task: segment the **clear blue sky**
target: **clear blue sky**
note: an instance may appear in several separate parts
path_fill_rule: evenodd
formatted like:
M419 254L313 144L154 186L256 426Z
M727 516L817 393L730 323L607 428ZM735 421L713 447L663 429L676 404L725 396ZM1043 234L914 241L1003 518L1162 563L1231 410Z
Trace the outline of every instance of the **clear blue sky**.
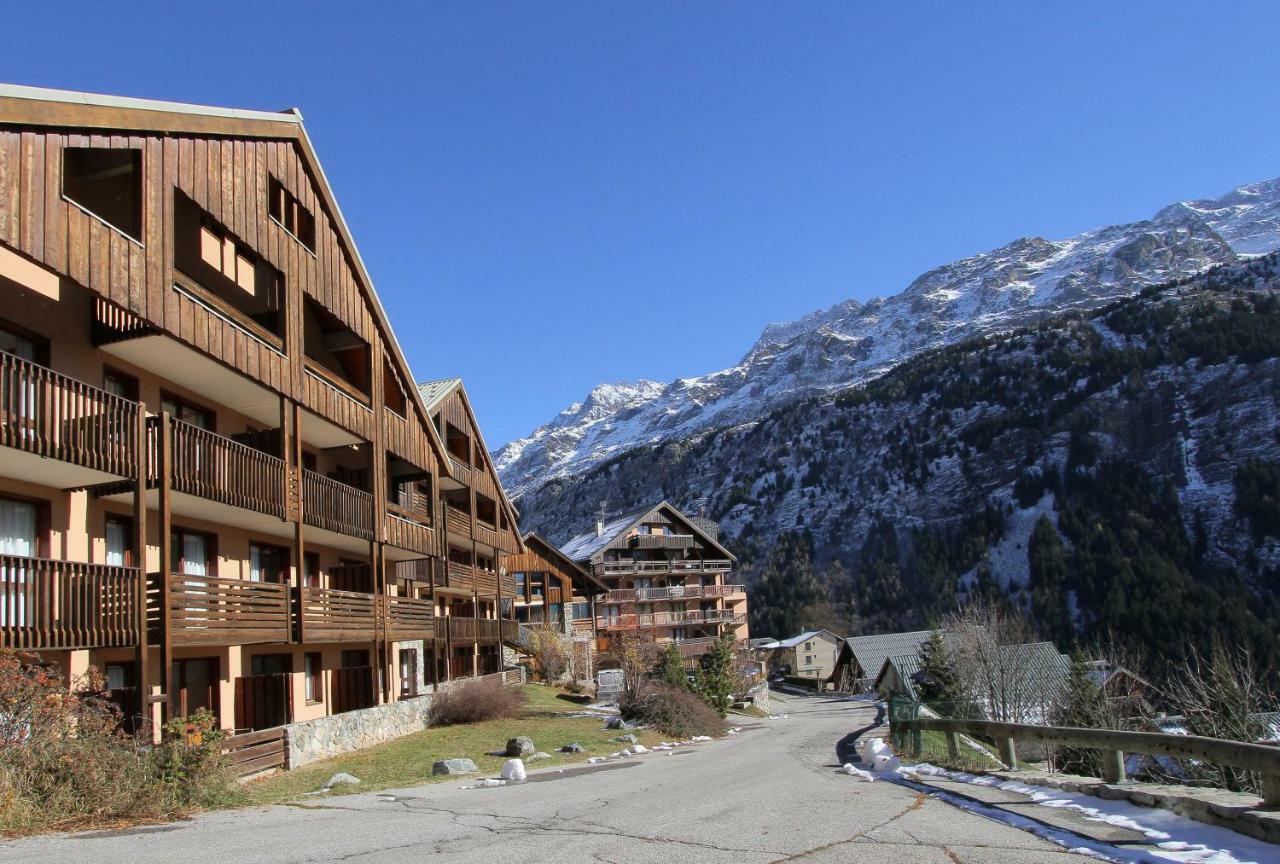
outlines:
M464 376L492 447L525 433L602 380L691 376L735 363L765 325L843 300L896 293L924 269L1030 234L1060 237L1103 224L1143 218L1170 200L1218 194L1240 183L1280 175L1280 3L1242 3L876 4L849 3L536 3L304 4L287 13L272 3L218 4L28 3L10 17L0 79L20 83L250 108L299 107L417 376Z

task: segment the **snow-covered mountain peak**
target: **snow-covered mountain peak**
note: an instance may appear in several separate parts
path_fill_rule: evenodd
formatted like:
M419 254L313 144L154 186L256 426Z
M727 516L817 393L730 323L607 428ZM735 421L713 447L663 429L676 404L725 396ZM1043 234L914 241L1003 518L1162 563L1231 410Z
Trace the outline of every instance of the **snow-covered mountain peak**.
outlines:
M1002 247L927 270L899 293L863 303L850 299L789 322L769 324L738 364L714 373L664 383L643 381L601 385L529 435L499 448L494 459L508 491L519 496L553 479L577 473L634 448L689 437L707 429L748 422L797 397L840 389L880 374L922 351L978 335L1010 329L1063 310L1092 308L1171 279L1190 276L1216 265L1280 248L1280 178L1239 187L1218 198L1183 202L1160 209L1151 219L1095 229L1061 241L1023 236Z

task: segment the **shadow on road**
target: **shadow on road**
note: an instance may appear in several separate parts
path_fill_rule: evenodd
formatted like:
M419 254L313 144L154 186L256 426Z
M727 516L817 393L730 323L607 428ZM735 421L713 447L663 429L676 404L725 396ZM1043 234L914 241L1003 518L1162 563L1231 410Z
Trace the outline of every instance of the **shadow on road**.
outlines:
M858 761L856 751L856 744L860 737L868 732L881 726L885 716L885 706L881 703L876 705L877 712L874 721L868 725L853 731L837 742L835 750L838 765Z

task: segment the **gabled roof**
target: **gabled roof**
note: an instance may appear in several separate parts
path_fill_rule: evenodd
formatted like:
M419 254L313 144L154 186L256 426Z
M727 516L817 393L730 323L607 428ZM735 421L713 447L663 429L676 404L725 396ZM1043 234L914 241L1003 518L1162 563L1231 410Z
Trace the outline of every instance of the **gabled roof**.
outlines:
M518 512L510 500L500 480L486 444L479 424L476 418L465 386L461 378L455 377L419 383L417 389L428 416L428 423L436 435L435 425L431 422L430 415L443 400L454 393L458 393L476 434L479 450L485 460L513 529L518 523ZM521 539L517 529L517 539Z
M432 412L437 405L458 386L462 384L462 379L455 377L417 383L417 388L428 411Z
M757 647L770 650L796 647L804 641L819 637L825 634L834 642L839 643L843 641L840 637L824 628L822 629L806 631L798 635L782 640L771 641Z
M1059 652L1052 642L999 646L995 651L996 659L994 665L1007 667L1007 674L1001 676L1008 688L1019 691L1023 702L1046 704L1052 702L1069 675L1070 659ZM882 680L891 669L895 672L903 688L903 695L917 702L916 675L923 669L919 650L886 658L879 670L873 686L878 689ZM971 698L982 700L983 694L971 694Z
M252 138L292 139L296 142L300 158L306 166L368 300L374 318L396 365L407 382L415 381L410 368L303 123L301 112L295 108L274 112L227 108L0 83L0 115L7 124L72 128L127 129L140 131ZM412 399L439 459L441 473L452 476L446 451L420 398Z
M861 669L862 677L868 677L879 674L888 658L909 655L918 655L922 646L935 631L928 630L899 633L870 635L851 637L845 640L846 645Z
M611 547L633 527L650 519L651 515L663 510L667 510L669 516L679 522L704 543L734 562L738 559L717 541L700 528L687 516L665 500L656 504L632 509L614 516L605 522L602 530L598 532L593 528L574 537L560 547L562 553L578 561L591 561L596 564L605 550Z
M878 690L883 679L890 670L894 671L902 686L903 694L913 701L920 701L915 686L915 675L921 671L922 665L919 653L914 653L887 658L876 677L873 688Z
M608 590L607 586L574 560L566 556L553 544L535 532L531 531L523 535L523 543L537 552L561 565L570 576L575 587L582 587L589 595L602 594Z

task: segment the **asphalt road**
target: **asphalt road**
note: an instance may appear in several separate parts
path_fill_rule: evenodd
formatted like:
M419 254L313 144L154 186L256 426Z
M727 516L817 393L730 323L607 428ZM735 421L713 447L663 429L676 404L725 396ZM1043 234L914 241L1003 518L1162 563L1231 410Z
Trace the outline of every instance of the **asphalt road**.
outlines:
M63 864L83 861L155 864L178 862L272 864L343 861L417 864L435 853L450 862L553 862L557 864L677 864L681 862L873 862L947 864L1078 864L1085 859L1026 833L888 782L864 783L838 772L837 744L875 723L875 711L862 704L800 697L775 697L774 711L789 712L789 718L758 721L739 736L685 750L583 769L531 774L531 781L519 786L475 789L455 781L384 793L368 793L294 805L213 813L185 823L125 831L38 838L0 844L0 860L10 864Z

